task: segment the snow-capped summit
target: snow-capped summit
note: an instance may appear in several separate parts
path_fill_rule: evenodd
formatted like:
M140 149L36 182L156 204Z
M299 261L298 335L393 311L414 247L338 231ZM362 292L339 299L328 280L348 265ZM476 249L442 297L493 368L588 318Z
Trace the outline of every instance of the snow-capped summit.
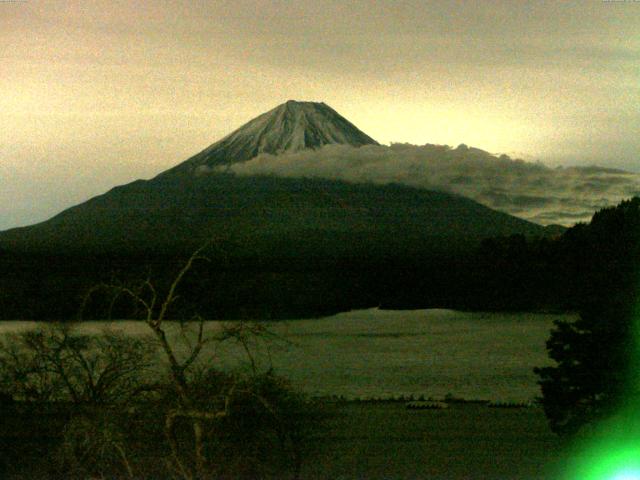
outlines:
M193 171L199 167L216 167L246 161L262 153L277 154L311 148L318 148L327 144L344 144L357 146L378 143L360 130L330 107L324 103L308 102L290 100L257 117L196 155L170 170L172 172Z

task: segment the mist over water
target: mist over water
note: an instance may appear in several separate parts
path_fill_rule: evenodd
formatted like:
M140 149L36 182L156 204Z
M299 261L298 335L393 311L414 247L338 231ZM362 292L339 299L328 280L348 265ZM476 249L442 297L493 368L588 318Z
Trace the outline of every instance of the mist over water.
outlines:
M342 395L348 398L363 397L387 397L405 395L442 397L449 393L463 398L502 401L530 401L540 394L532 368L549 364L545 345L553 320L568 317L563 315L521 313L517 314L464 312L445 310L391 311L370 309L345 313L319 319L267 322L267 327L279 337L275 342L256 341L251 346L260 369L267 369L272 365L277 373L289 378L295 386L312 395ZM215 364L224 368L250 368L240 345L225 343L211 346L203 355L202 364ZM122 321L118 322L87 322L76 327L82 332L95 333L107 328L133 335L147 335L149 329L143 322ZM0 322L0 335L32 328L37 324L30 322ZM178 322L166 322L170 339L182 343L182 351L186 354L186 340L182 340ZM220 322L206 322L206 334L215 335L221 328Z

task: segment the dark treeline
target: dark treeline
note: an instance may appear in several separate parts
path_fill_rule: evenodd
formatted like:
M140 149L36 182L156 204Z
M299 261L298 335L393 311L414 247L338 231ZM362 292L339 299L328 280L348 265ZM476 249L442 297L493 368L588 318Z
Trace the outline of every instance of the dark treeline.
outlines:
M232 252L221 244L207 252L210 262L199 262L181 287L181 297L170 314L176 319L197 312L207 318L287 318L320 316L350 309L378 306L389 308L422 308L431 307L485 310L579 310L587 302L594 302L603 297L632 295L640 254L640 197L596 213L589 224L578 224L555 238L527 238L521 235L489 239L448 254L430 249L392 256L360 251L357 255L320 256L277 253L243 256ZM87 254L77 253L57 254L38 252L23 253L0 250L0 316L4 319L76 319L87 290L99 283L133 284L149 277L159 289L165 288L188 254ZM107 308L96 298L84 309L85 318L104 318ZM130 306L115 304L111 313L114 318L132 317ZM287 252L284 247L272 251Z
M561 260L559 272L570 282L569 286L557 285L567 296L567 300L577 305L578 319L571 321L556 319L546 344L548 353L555 365L535 368L542 394L541 400L552 430L559 434L571 436L580 433L585 426L591 431L601 420L613 421L625 426L619 430L634 435L630 425L637 421L637 406L640 395L637 364L638 355L637 332L638 287L640 259L640 199L636 198L616 206L596 213L589 225L578 225L564 234L555 247ZM615 439L614 428L608 427L609 442L624 444L624 438Z

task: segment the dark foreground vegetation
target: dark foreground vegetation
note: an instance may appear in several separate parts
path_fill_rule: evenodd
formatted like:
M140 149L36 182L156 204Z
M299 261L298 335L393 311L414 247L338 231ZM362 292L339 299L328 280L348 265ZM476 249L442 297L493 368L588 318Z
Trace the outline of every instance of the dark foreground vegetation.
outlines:
M552 429L563 436L573 436L621 412L628 416L632 423L637 422L640 397L640 378L637 365L640 358L639 332L640 240L640 198L635 198L618 206L597 212L589 225L578 225L564 234L558 244L566 260L563 267L570 273L577 290L582 293L578 306L579 318L574 322L557 321L547 342L547 349L555 366L535 369L540 381L543 405Z
M317 414L312 402L292 389L285 380L252 359L251 350L263 330L243 324L235 324L206 337L197 324L195 332L184 329L175 336L166 335L161 317L155 316L152 325L159 334L139 337L110 332L82 334L68 324L56 324L4 337L0 343L1 435L0 453L2 478L167 478L184 480L218 478L298 478L309 444L309 433L316 432ZM217 371L215 361L199 359L203 345L229 341L241 343L247 351L247 367L231 372ZM178 349L181 342L189 348Z
M449 408L433 410L412 410L406 408L405 402L342 402L319 400L304 409L305 422L315 424L302 445L299 479L400 479L453 480L463 479L530 480L556 477L552 474L562 466L563 451L561 441L549 431L542 411L537 408L499 409L476 403L451 404ZM135 478L163 479L174 478L166 466L170 461L170 450L163 440L162 426L155 420L153 408L125 412L110 408L71 410L62 405L49 405L33 416L28 405L17 404L3 408L0 438L5 453L3 479L131 478L117 447L122 447ZM294 478L292 460L280 446L276 435L267 430L251 432L240 423L233 429L221 424L219 436L206 447L216 449L215 478ZM92 428L98 436L89 440L86 436L86 428Z
M0 425L0 473L3 478L63 479L112 478L116 479L235 478L297 478L312 445L306 431L315 423L317 414L309 402L299 402L272 378L261 378L260 391L279 411L270 412L248 395L236 395L231 415L215 422L203 422L205 436L202 453L207 462L196 473L191 426L180 419L173 428L173 439L178 446L176 457L165 431L166 414L176 405L171 401L139 401L124 408L120 405L76 405L63 402L30 403L18 402L3 405Z
M85 334L69 323L48 324L0 339L0 383L6 423L20 419L11 430L18 438L4 444L1 451L6 469L26 458L38 468L25 474L26 478L160 478L190 480L221 478L299 478L309 430L315 418L309 401L295 392L267 366L259 364L253 352L258 343L273 341L273 336L261 325L243 322L222 325L213 332L205 331L203 318L197 315L178 323L176 332L170 332L165 321L170 307L176 301L182 282L197 262L206 260L199 249L191 255L163 292L149 280L134 284L98 284L87 293L83 305L89 305L96 295L110 310L123 303L142 316L148 335L126 335L107 331ZM244 367L232 372L219 370L215 357L202 358L205 347L214 350L224 342L233 342L241 346L246 355Z

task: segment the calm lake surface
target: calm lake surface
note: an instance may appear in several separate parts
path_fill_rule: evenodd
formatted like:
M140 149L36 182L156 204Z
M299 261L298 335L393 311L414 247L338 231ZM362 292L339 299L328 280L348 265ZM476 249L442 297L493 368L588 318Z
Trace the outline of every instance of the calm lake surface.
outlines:
M442 397L448 393L469 399L483 399L499 401L530 401L540 394L532 367L550 364L544 348L553 320L571 316L552 314L517 314L462 312L443 310L394 311L371 309L344 313L325 318L265 323L280 338L274 342L256 342L251 345L260 368L274 367L276 372L289 378L295 386L313 395L343 395L347 397L385 397L405 395ZM247 358L238 344L210 344L202 360L207 363L213 362L226 368L248 368ZM88 322L78 326L80 331L95 332L107 328L133 335L145 335L149 328L142 322L120 321L116 322ZM34 322L0 322L0 335L34 327ZM171 338L177 342L181 337L179 324L167 321ZM206 333L212 335L221 328L219 322L207 322Z

